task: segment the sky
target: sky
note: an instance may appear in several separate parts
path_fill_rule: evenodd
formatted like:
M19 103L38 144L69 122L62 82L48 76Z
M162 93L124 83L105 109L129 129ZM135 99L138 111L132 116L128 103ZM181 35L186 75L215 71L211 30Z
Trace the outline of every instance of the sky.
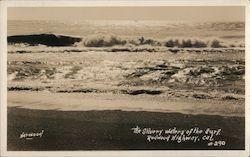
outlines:
M185 7L177 6L160 6L158 7L14 7L8 8L8 20L51 20L68 21L91 20L159 20L182 21L239 21L244 21L245 17L244 12L244 7L240 6L201 6L203 7L195 6L183 6Z

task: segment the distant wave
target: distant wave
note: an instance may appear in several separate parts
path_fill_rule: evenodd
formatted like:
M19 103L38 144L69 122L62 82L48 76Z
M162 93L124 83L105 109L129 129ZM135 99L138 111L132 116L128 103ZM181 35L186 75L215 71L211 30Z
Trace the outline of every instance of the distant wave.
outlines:
M7 39L9 44L25 43L33 46L41 44L41 45L52 46L71 46L75 44L76 42L80 42L82 40L81 38L66 36L62 35L48 34L35 34L31 35L22 35L8 36L8 38Z

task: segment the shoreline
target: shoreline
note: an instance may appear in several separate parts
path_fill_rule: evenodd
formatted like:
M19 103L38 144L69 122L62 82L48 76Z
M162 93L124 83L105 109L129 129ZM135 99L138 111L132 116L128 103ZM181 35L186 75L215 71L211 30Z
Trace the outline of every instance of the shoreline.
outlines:
M134 95L114 94L84 93L61 93L39 92L20 92L8 91L8 107L16 107L28 109L48 110L69 111L111 110L132 111L162 112L163 113L178 113L196 115L216 115L230 117L245 117L245 112L244 101L240 102L235 100L227 100L199 99L172 98L164 96L156 95L149 95L145 94L133 96Z
M8 92L8 100L7 119L8 123L7 130L7 147L9 151L27 151L78 150L243 150L245 147L245 119L243 110L236 115L237 108L245 106L237 104L215 101L175 99L168 100L164 97L145 95L133 96L108 94L64 93L28 92ZM168 130L169 129L185 130L196 129L204 131L208 129L221 130L221 135L212 137L216 141L226 143L222 146L209 146L209 141L201 139L207 134L191 137L192 141L183 141L179 143L176 141L165 141L171 137L158 135L149 137L141 134L137 135L131 130L136 127ZM186 138L177 134L177 138ZM35 137L27 138L22 138L31 135ZM150 137L150 141L146 140Z

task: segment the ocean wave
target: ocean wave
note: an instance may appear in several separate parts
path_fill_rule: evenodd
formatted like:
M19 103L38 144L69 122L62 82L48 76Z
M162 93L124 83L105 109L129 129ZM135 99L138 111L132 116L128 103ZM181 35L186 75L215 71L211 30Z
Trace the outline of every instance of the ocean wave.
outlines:
M244 101L245 97L241 94L229 93L219 91L204 92L196 90L197 91L188 90L180 89L182 90L167 88L154 88L154 89L146 87L141 87L135 88L131 87L123 88L106 88L108 89L96 88L92 87L92 88L85 87L71 88L57 88L50 86L33 86L15 85L12 85L8 86L8 91L25 92L30 92L34 91L39 92L45 92L45 91L53 93L69 93L67 94L74 93L87 93L92 94L90 93L97 94L118 94L134 96L140 96L149 95L161 97L165 97L173 99L178 99L182 98L189 99L195 99L199 100L204 99L210 100L209 99L217 100L230 101Z
M31 35L22 35L8 36L8 38L7 39L9 44L24 43L34 46L35 45L40 45L38 44L49 46L71 46L75 44L76 42L80 42L81 40L81 38L74 37L61 35L49 34L33 34Z
M37 46L41 45L50 46L63 46L86 47L94 48L117 47L122 47L124 51L132 51L131 47L132 48L145 46L153 48L155 47L178 48L231 48L244 47L244 38L245 37L241 36L242 41L240 43L238 38L235 40L226 40L229 38L235 39L233 37L219 38L184 38L186 37L180 38L172 38L158 39L150 38L142 36L134 37L121 36L111 35L110 34L106 35L94 35L82 37L77 37L61 35L49 34L34 34L30 35L24 35L8 36L8 45L14 45L18 47L26 48L30 46Z

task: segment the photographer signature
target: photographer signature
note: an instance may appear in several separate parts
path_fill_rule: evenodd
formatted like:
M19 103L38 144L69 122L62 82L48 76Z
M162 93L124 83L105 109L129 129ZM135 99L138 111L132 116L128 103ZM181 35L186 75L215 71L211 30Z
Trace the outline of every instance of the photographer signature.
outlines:
M27 133L23 132L21 133L19 138L23 139L30 140L36 137L42 138L41 137L43 136L44 130L40 131L42 132L33 132Z

